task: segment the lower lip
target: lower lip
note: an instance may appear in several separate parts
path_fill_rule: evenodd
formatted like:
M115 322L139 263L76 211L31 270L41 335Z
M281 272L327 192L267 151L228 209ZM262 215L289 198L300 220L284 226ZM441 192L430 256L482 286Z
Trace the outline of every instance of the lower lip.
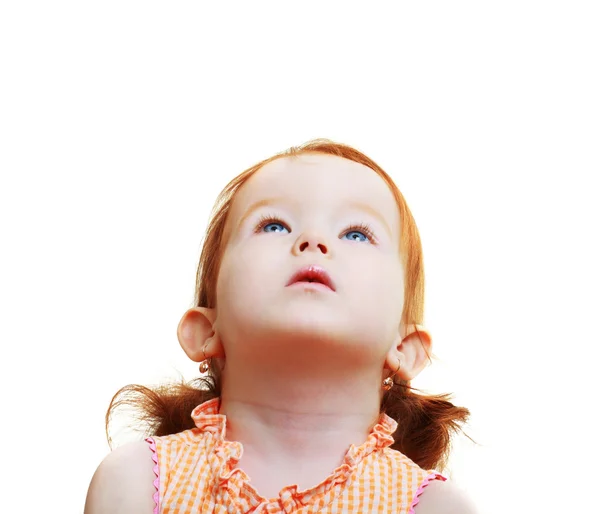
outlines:
M328 286L319 282L296 282L287 287L301 287L307 290L315 290L332 291L332 289Z

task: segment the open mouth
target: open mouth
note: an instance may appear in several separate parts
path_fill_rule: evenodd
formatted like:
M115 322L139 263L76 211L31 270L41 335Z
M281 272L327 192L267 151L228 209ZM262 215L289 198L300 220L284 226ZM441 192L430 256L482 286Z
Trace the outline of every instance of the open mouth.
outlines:
M291 278L287 284L287 286L297 283L318 283L323 285L335 292L335 287L329 275L325 269L319 266L313 265L306 266L297 271Z

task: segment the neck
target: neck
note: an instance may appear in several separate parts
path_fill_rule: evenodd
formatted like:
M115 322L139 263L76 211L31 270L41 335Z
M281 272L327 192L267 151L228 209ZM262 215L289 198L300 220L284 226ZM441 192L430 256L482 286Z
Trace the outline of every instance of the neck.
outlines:
M337 367L330 361L326 367L312 361L310 370L302 368L307 362L284 368L265 363L240 363L228 358L223 380L220 412L227 416L227 439L243 443L245 457L263 460L268 459L268 464L283 465L287 462L328 462L332 469L339 465L351 444L357 446L364 443L370 430L379 417L381 396L381 370L354 370L349 374L347 365Z

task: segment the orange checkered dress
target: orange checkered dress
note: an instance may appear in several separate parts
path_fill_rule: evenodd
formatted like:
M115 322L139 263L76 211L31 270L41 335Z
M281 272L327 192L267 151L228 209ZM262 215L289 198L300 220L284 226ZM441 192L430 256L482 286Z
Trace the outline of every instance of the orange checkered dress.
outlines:
M434 479L446 480L445 476L434 470L424 470L403 454L388 447L394 442L392 435L397 427L397 422L383 412L361 446L350 445L343 462L328 478L311 488L299 491L297 485L285 486L276 498L263 498L250 484L250 480L244 471L236 466L242 454L242 443L225 440L226 416L218 413L219 399L215 398L196 407L191 415L197 427L175 434L147 439L155 464L155 514L183 514L212 513L218 514L333 513L380 513L411 514L424 487Z

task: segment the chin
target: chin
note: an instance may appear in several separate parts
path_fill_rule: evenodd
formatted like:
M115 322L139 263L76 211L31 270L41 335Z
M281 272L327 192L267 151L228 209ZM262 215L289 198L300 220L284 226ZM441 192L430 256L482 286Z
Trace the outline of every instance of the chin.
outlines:
M362 330L356 330L356 320L337 318L330 316L305 315L296 315L288 319L282 319L277 322L264 327L265 336L278 340L281 346L283 340L285 345L300 345L306 348L314 343L320 346L326 345L337 348L346 348L357 347L371 344L371 337Z
M339 305L328 305L324 303L290 302L286 306L285 302L261 302L257 298L252 308L239 309L231 318L232 325L237 327L235 338L240 340L240 344L267 346L278 348L297 345L308 346L314 341L322 345L328 343L338 348L342 346L347 348L379 345L390 336L385 334L381 323L376 323L381 317L362 308L350 309L341 309Z

